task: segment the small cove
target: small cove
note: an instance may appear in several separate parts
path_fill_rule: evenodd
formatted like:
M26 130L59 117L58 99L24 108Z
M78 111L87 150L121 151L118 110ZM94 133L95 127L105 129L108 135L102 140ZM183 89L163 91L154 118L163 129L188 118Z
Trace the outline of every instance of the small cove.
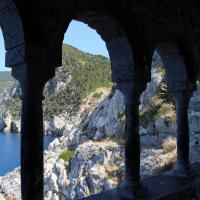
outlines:
M0 131L0 176L4 176L7 173L11 171L20 165L20 134L15 134L1 133ZM49 143L53 141L56 138L52 136L44 136L44 149L45 151L48 147Z

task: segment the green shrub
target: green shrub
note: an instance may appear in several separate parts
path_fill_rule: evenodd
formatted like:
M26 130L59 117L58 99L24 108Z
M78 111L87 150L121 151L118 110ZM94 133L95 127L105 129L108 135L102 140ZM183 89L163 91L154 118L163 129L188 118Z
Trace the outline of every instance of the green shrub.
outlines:
M67 79L71 76L72 80L64 89L56 92L54 90L54 79L50 80L48 88L45 90L44 113L44 119L49 120L56 116L66 112L71 116L74 116L79 110L81 104L86 96L100 87L106 87L111 88L112 84L110 78L111 76L110 61L108 58L101 56L96 56L89 54L83 52L75 48L68 45L63 45L63 59L62 57L63 66L57 69L57 77L59 77L59 81L65 83Z
M63 46L62 67L56 69L57 76L51 80L49 82L45 88L44 91L45 100L43 102L44 120L52 120L56 116L61 115L67 113L69 118L75 115L79 110L81 104L86 96L92 92L96 91L97 88L102 87L112 88L111 77L110 59L99 55L92 55L81 51L73 47L64 44ZM8 107L7 110L10 110L11 114L14 118L19 119L20 117L21 105L21 101L19 98L15 98ZM68 82L65 87L56 91L56 82L62 82L64 83ZM70 76L72 81L68 81ZM98 95L95 96L97 99ZM1 82L1 76L0 79Z
M9 105L9 110L13 118L17 120L18 119L20 118L21 108L22 107L21 100L18 98L17 98L13 99L13 100L10 106Z
M70 161L70 160L74 155L74 153L68 150L63 150L59 155L59 159L61 159L65 161L66 162Z

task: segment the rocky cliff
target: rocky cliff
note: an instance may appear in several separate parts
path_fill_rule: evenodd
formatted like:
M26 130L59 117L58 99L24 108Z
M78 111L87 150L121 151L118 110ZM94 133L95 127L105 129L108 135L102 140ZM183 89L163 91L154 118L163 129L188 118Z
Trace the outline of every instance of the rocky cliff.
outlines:
M80 106L84 104L84 100L86 96L100 87L112 88L110 80L110 62L108 58L102 56L89 54L81 51L71 46L64 44L63 47L63 65L57 69L55 77L48 82L45 87L44 92L45 99L43 103L44 117L44 124L45 134L62 135L64 130L68 129L73 124L80 110ZM5 84L1 80L1 76L0 77L0 132L20 132L20 120L21 102L19 98L20 94L20 87L18 83L11 78L10 74L6 74L7 79L11 80L9 84ZM6 77L4 73L2 77Z
M83 99L79 107L79 111L69 120L61 115L54 117L58 122L64 124L63 136L56 139L49 145L48 150L44 152L44 158L45 162L44 167L44 200L72 200L88 196L106 190L116 187L120 184L124 177L124 147L125 111L123 95L118 90L100 87L102 88L97 88ZM176 159L176 122L175 107L173 99L167 92L165 77L165 71L160 67L152 68L152 81L148 85L147 89L143 94L141 98L140 113L140 134L142 151L141 154L141 174L143 179L159 172L170 168L174 163ZM199 113L198 109L199 99L199 89L192 98L189 113L189 118L192 122L190 126L191 132L191 161L195 161L200 160L199 155L200 150L198 136L198 119ZM0 178L0 193L16 199L20 199L20 167Z
M108 96L100 98L96 103L91 106L90 102L94 102L94 95L90 96L87 100L90 109L86 116L80 115L85 113L84 111L79 115L81 116L70 132L67 132L65 136L55 139L49 146L48 150L44 152L45 185L44 190L46 200L67 199L75 199L83 197L116 187L123 180L124 168L124 124L125 120L124 115L124 104L122 94L118 91L113 91L110 93L107 91ZM165 150L162 149L163 141L157 149L144 145L141 156L142 159L141 166L142 177L148 176L162 168L174 159L174 153L176 146L172 138ZM3 177L0 178L0 191L8 196L11 196L20 199L20 185L19 174L20 170L19 168ZM145 129L141 127L141 134L148 133Z

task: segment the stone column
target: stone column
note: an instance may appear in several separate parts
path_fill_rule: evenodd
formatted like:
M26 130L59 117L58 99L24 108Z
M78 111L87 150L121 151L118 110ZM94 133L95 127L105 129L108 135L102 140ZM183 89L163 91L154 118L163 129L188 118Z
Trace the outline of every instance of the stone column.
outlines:
M177 127L177 159L176 164L174 169L175 175L184 176L189 176L193 174L192 170L190 169L189 152L189 137L190 139L189 129L188 114L189 102L192 95L192 92L183 91L172 93L176 101L176 107Z
M192 170L190 169L189 156L189 135L188 108L190 99L194 90L196 90L196 81L188 73L188 67L185 61L186 60L183 53L181 49L172 42L167 41L160 44L157 49L158 52L161 57L162 62L166 70L169 93L173 95L176 101L176 106L177 128L177 161L175 166L169 174L177 176L189 176L193 174ZM194 66L190 66L191 68Z
M44 86L47 81L47 77L48 72L42 71L43 67L39 68L35 66L30 66L25 64L12 69L12 74L19 82L21 87L22 93L21 97L22 101L21 126L21 188L22 200L43 200L43 113L42 109L43 91ZM29 71L28 67L34 69L34 71L26 72Z
M140 147L139 124L139 112L140 96L142 92L145 89L144 84L145 83L133 81L135 82L131 82L121 83L117 84L117 88L123 93L125 99L126 111L126 117L125 140L125 180L123 184L122 183L122 188L121 195L125 198L130 198L140 196L145 192L145 188L142 185L140 179Z

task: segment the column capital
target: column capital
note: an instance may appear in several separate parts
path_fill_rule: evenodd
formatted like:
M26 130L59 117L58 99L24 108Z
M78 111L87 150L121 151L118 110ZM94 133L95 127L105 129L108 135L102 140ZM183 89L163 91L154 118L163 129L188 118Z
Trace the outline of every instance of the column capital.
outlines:
M12 70L12 76L20 82L22 82L27 79L31 82L38 82L45 84L49 79L53 78L55 74L55 70L54 66L34 64L26 63L28 62L24 62L20 64L13 67Z
M44 99L43 93L43 89L48 80L54 77L55 73L55 69L54 69L51 67L46 66L42 65L33 65L25 63L23 63L12 68L12 76L19 81L22 92L21 98L24 99L36 98L42 100Z

